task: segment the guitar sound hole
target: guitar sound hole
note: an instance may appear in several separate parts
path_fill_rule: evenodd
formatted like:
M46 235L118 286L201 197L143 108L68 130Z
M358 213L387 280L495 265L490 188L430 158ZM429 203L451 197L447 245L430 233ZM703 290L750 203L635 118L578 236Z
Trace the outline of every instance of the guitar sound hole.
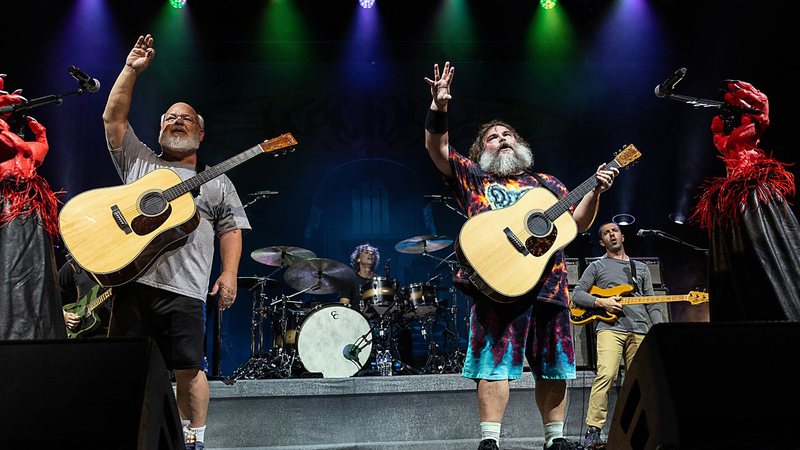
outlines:
M540 214L533 214L528 218L527 223L528 229L532 235L538 237L542 237L546 236L551 232L552 224L547 218Z
M160 192L148 192L141 198L140 206L142 214L149 216L155 216L164 211L167 205L167 201Z

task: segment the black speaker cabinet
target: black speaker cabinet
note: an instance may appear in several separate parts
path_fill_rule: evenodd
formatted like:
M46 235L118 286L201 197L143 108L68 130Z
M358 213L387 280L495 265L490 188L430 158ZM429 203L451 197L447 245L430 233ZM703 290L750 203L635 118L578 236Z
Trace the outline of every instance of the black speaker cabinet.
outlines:
M654 326L641 345L629 370L626 374L609 430L608 449L619 450L635 449L683 450L692 449L799 449L800 445L796 430L798 413L792 411L800 402L800 391L797 387L788 362L795 358L794 345L800 341L800 322L754 322L750 323L665 323Z
M0 449L113 449L168 450L184 448L182 431L171 381L158 348L151 340L144 338L47 340L39 341L2 341L0 345Z

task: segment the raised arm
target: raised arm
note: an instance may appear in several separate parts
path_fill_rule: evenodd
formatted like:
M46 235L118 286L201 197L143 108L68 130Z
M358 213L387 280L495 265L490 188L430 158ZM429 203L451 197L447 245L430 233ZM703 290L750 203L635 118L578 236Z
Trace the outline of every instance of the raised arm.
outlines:
M128 56L122 70L111 89L103 115L104 126L107 139L112 148L118 148L122 143L128 124L128 118L134 86L139 75L147 69L155 54L152 35L148 34L144 36L140 36Z
M432 102L426 118L425 129L425 144L430 157L441 173L448 177L453 176L448 162L449 146L448 123L447 119L448 103L451 98L450 87L454 74L454 68L450 66L450 62L446 62L441 73L438 64L434 64L434 79L424 78L430 87L432 96Z
M579 232L585 232L590 228L596 216L599 206L599 202L600 194L610 188L615 177L619 172L617 168L606 169L605 164L601 164L598 168L595 176L598 182L597 187L585 195L576 207L573 214L573 218L578 226Z

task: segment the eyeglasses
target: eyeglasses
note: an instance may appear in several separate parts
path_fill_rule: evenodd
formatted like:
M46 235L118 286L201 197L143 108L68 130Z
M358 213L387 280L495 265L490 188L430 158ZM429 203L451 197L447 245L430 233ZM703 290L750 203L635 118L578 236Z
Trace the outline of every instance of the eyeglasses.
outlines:
M189 114L175 114L171 113L164 117L164 122L169 124L173 123L178 119L195 124L199 124L198 118Z

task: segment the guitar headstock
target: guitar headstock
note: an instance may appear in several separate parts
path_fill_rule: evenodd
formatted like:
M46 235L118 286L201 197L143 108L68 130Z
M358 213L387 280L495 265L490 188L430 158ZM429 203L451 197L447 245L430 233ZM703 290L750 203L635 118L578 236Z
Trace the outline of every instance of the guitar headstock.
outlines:
M634 144L629 144L615 154L615 158L614 159L620 168L625 167L637 160L641 155L641 154Z
M271 153L282 150L281 154L285 154L287 148L297 145L297 141L296 140L291 133L286 133L274 138L266 140L259 144L264 153Z
M706 292L695 291L691 291L687 296L687 300L688 300L690 304L695 305L709 301L709 294Z

